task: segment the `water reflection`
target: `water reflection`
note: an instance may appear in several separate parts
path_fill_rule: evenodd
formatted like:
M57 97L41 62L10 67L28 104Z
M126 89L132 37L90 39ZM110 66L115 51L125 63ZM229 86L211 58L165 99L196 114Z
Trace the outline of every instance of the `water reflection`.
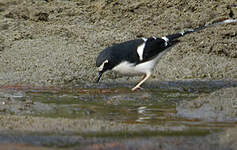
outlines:
M182 118L182 116L177 115L177 107L181 101L190 101L196 99L200 94L208 92L204 89L213 90L216 88L206 88L209 87L213 87L213 85L202 85L204 88L200 88L201 84L199 82L197 87L193 86L193 81L189 84L185 82L187 85L182 87L182 89L189 88L188 86L192 85L192 90L175 90L174 86L181 88L180 82L160 85L160 89L155 89L132 92L128 88L104 89L93 89L75 88L59 90L51 89L22 89L6 90L0 93L0 98L11 98L11 104L5 105L6 101L1 101L4 105L0 105L1 114L7 113L21 115L31 115L47 117L81 118L89 119L93 118L95 119L116 121L131 124L153 124L172 127L173 126L200 127L215 127L232 126L236 122L216 122L198 119L190 117ZM165 85L172 85L172 90L161 88ZM217 89L222 86L220 82L217 83L213 82ZM194 88L198 88L198 92L193 92ZM223 86L228 83L223 82Z

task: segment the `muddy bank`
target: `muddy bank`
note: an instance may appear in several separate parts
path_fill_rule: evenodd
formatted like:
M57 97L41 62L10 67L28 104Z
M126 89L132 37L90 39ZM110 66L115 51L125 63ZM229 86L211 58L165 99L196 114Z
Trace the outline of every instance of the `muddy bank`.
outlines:
M1 118L6 120L10 125L5 128L1 127L0 144L0 148L12 148L22 150L27 148L36 150L39 149L123 149L128 150L132 148L139 149L153 149L159 147L163 149L200 149L215 149L219 150L228 149L235 149L236 144L236 128L231 128L223 132L211 134L207 132L198 132L196 133L191 131L183 132L148 132L151 130L147 130L143 133L137 134L131 131L129 126L123 129L119 132L114 132L114 129L109 133L101 132L101 129L104 131L106 129L100 123L95 121L93 126L98 125L103 128L100 129L90 126L89 130L94 132L80 132L84 120L71 121L60 118L56 119L47 119L27 117L9 116L0 116ZM44 124L44 128L37 129L38 124ZM114 124L113 128L117 128L120 124ZM80 126L79 130L71 131L77 128L76 125ZM141 128L138 125L136 130ZM58 127L60 126L65 126L62 128ZM9 126L10 128L6 130ZM48 130L50 128L53 130Z
M236 8L229 7L236 1L225 1L217 2L203 1L201 6L198 2L193 0L188 2L180 1L166 2L168 1L141 1L137 2L129 1L104 1L102 0L89 2L87 1L59 1L53 0L48 2L43 0L1 0L0 3L1 12L0 17L2 21L0 27L0 84L20 84L43 85L62 85L70 83L75 84L82 81L89 82L94 81L96 75L95 64L95 59L98 53L107 46L116 43L144 36L161 36L204 24L221 17L231 17L236 18ZM231 24L208 29L200 33L196 33L188 36L181 39L181 43L176 46L157 66L153 75L153 79L166 80L189 79L197 78L206 79L237 79L236 56L236 34L237 28L236 24ZM104 80L122 77L113 73L108 73L103 79ZM132 77L129 81L133 81Z
M178 114L185 117L189 117L191 116L195 118L200 118L203 120L211 120L215 121L219 120L220 121L237 120L237 97L236 92L237 94L237 89L236 87L234 88L230 88L222 89L207 95L208 94L199 97L193 101L187 102L188 101L183 101L181 105L178 108L177 106Z
M226 145L230 143L225 143L223 142L219 145L220 139L221 138L213 136L195 137L187 137L179 136L177 137L155 137L137 138L133 139L129 138L125 139L118 139L114 140L94 138L93 139L94 142L91 142L89 146L88 138L84 139L80 137L74 137L74 142L79 141L81 145L82 146L77 146L73 148L57 148L41 146L41 147L32 146L31 144L11 144L13 145L5 144L4 145L0 144L0 148L13 148L17 150L30 149L36 149L34 150L41 149L51 150L54 149L82 149L95 150L99 149L103 150L108 149L124 149L122 150L137 149L141 150L146 149L154 149L161 148L167 150L171 149L176 150L183 149L185 150L198 148L196 149L205 149L209 150L214 149L221 150L226 149L230 149L234 148L234 144ZM41 139L50 140L50 138L40 137L42 138L35 136L19 136L16 138L15 136L15 141L17 141L17 138L25 139L29 138L36 139ZM71 137L71 139L67 137L63 137L58 136L58 141L62 142L67 138L67 141L73 141ZM9 139L11 138L9 135ZM94 141L99 140L96 142ZM182 144L185 143L187 144Z

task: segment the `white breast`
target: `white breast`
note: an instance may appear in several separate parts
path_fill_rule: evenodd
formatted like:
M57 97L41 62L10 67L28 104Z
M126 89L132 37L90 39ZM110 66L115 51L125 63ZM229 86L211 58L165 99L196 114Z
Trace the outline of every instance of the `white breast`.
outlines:
M146 74L150 73L151 74L156 64L161 58L164 54L170 50L170 48L167 49L158 55L158 56L151 60L143 63L141 63L137 65L136 65L133 63L129 63L128 61L124 61L122 62L118 65L111 70L113 70L118 72L122 74L131 75L135 75Z
M122 62L118 65L111 70L113 70L123 74L131 75L135 75L144 74L151 73L156 63L155 60L150 60L152 61L149 61L136 65L132 63L130 63L127 61Z

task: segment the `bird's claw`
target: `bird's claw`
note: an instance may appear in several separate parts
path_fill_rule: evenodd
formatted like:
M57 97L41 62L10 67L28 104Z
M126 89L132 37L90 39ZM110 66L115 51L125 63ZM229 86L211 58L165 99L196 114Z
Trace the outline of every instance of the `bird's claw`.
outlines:
M144 89L139 86L134 86L136 87L132 88L132 91L141 90L142 90Z

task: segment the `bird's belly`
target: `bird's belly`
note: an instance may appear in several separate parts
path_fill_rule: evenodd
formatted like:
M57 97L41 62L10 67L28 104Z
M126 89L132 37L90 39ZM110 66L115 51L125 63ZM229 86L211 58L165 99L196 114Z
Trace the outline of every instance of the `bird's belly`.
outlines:
M127 62L128 61L125 61L121 63L112 69L113 70L118 72L122 74L129 75L137 75L151 73L154 67L156 62L154 61L156 60L151 60L149 61L135 65L135 64Z

